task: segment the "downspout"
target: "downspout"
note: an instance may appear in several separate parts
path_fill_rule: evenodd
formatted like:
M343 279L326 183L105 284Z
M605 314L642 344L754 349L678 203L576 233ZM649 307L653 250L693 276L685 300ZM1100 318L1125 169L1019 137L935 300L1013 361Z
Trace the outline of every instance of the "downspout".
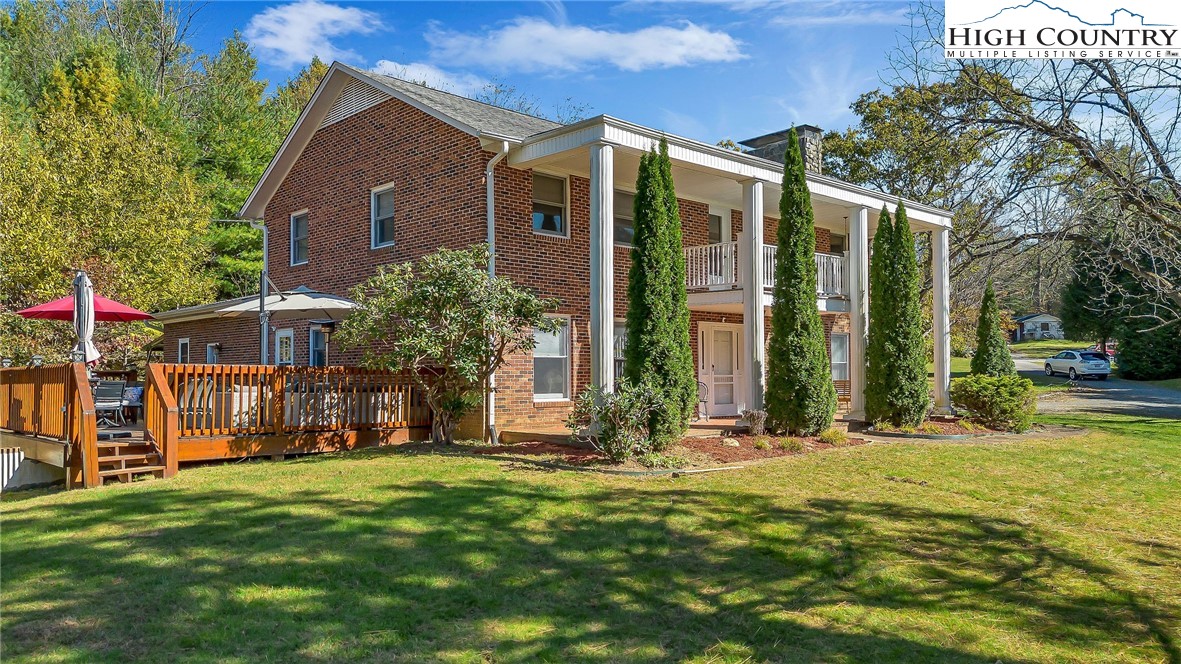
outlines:
M510 147L508 141L501 141L500 151L488 162L485 172L486 196L487 242L489 252L488 269L489 281L495 277L496 246L495 239L495 195L494 172L495 166L508 155ZM496 377L493 373L488 376L485 399L486 405L486 435L490 444L495 444L498 440L496 429L496 406L495 399Z
M266 299L268 295L269 269L269 256L268 235L265 220L248 220L251 227L262 231L263 239L263 266L260 276L259 311L260 339L260 365L268 365L269 329L269 313L266 308Z

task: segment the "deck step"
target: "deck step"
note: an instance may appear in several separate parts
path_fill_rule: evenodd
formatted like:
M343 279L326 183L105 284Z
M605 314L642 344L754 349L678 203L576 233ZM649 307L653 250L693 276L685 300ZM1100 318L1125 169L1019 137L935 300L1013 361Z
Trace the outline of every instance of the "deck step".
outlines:
M142 439L120 439L122 440L102 441L98 441L96 446L100 449L111 449L123 447L148 445L149 443Z
M104 478L109 477L128 476L128 480L134 474L163 472L165 468L163 465L144 465L121 469L99 470L99 476Z
M137 461L146 461L150 460L157 463L159 462L159 455L154 452L134 453L126 453L117 455L105 456L98 456L99 463L114 462Z

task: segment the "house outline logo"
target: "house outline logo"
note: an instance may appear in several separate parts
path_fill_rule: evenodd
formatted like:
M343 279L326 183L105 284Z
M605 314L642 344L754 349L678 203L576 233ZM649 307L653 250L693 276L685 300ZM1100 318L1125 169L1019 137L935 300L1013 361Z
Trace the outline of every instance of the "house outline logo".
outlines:
M945 26L944 41L945 57L952 59L971 59L1076 58L1109 59L1139 58L1162 59L1181 58L1181 2L1162 3L1149 0L1030 0L945 0Z

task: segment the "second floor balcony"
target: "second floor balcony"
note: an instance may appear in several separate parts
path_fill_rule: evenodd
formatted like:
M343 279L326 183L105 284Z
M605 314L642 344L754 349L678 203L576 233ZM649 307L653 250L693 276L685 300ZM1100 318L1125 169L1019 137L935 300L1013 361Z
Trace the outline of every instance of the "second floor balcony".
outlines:
M687 288L691 291L726 290L741 288L739 262L738 243L731 241L699 246L686 247L684 251L686 262ZM849 291L846 277L847 269L847 259L845 255L816 252L814 258L817 268L817 296L821 298L846 297ZM762 248L763 272L763 287L768 291L773 288L775 278L774 269L777 246L764 244Z

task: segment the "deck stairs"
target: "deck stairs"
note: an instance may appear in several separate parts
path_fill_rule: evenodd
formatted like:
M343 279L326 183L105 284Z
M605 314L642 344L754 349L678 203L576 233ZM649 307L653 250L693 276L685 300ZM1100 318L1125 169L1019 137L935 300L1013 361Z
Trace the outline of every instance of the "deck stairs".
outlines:
M102 440L98 442L98 458L100 483L104 484L113 481L128 482L148 476L162 479L165 468L161 455L154 444L141 438Z

